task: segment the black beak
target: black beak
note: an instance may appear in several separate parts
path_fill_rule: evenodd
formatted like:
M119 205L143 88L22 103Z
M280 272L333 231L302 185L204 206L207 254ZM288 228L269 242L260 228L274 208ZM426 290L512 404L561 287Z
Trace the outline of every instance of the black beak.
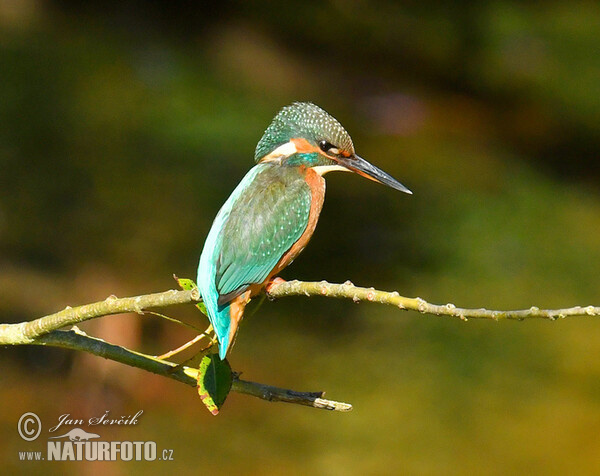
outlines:
M413 194L410 190L391 176L359 156L355 154L349 157L342 157L338 159L340 164L350 170L357 173L362 176L390 187L408 194Z

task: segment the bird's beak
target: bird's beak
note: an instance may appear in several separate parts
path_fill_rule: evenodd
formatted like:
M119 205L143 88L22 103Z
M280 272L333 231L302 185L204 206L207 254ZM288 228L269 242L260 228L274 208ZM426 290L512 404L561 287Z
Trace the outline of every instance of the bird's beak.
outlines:
M355 172L364 177L408 194L413 194L410 190L387 173L376 167L358 155L354 154L348 157L342 157L338 159L340 164L351 171Z

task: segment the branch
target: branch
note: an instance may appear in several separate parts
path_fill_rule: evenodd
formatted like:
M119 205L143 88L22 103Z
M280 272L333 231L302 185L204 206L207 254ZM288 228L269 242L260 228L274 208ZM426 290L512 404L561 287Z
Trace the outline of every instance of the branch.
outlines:
M167 377L192 386L197 386L198 369L184 366L117 346L87 335L78 330L60 331L61 327L70 326L97 317L130 312L143 313L149 309L167 307L179 304L196 303L202 300L195 289L183 291L171 290L164 292L125 298L109 297L103 301L72 308L68 307L62 311L32 321L13 324L0 324L0 345L35 345L54 346L87 352ZM600 316L600 307L591 306L549 310L535 307L522 310L504 311L460 308L451 303L444 305L431 304L420 298L401 297L397 292L387 292L370 288L357 287L348 281L343 284L332 284L325 281L319 282L284 281L277 279L268 286L267 295L272 299L290 296L321 296L350 299L357 302L365 301L391 305L404 310L413 310L425 314L454 317L464 320L474 318L495 320L537 318L553 320L570 316ZM323 392L297 392L243 380L234 375L232 390L272 401L282 401L331 410L346 411L352 409L351 405L323 399Z
M354 286L349 280L342 284L333 284L325 281L317 282L287 281L282 280L273 284L267 291L270 298L279 298L289 296L314 296L318 295L328 297L350 299L357 303L363 301L373 302L395 306L403 310L412 310L431 315L455 317L465 320L471 318L475 319L510 320L523 320L527 318L537 318L553 320L560 318L579 316L600 316L600 307L591 306L583 307L579 306L561 309L543 309L533 306L528 309L503 311L489 310L482 308L474 309L460 308L451 303L443 305L432 304L419 297L411 298L401 296L396 292L389 292L377 290L373 288L365 288Z
M564 309L540 309L534 306L528 309L507 311L489 310L483 308L475 309L460 308L450 303L443 305L431 304L420 298L410 298L401 296L396 292L390 292L354 286L349 280L343 284L332 284L325 281L317 282L288 281L276 280L268 289L268 296L273 299L291 296L322 296L338 298L351 299L355 302L365 301L391 305L404 310L413 310L425 314L454 317L464 320L471 318L500 320L505 319L522 320L528 318L539 318L553 320L559 318L579 316L600 316L600 307L589 306L585 307L578 306ZM198 290L186 291L169 290L164 292L125 298L108 297L103 301L71 308L31 321L12 324L0 324L0 345L34 344L37 338L52 331L91 319L107 315L132 312L141 313L149 309L168 307L173 305L200 302Z
M54 330L86 321L95 318L109 315L133 312L140 314L144 311L153 308L161 308L181 304L194 303L200 300L198 290L186 291L169 290L165 292L124 298L118 298L114 295L110 296L103 301L76 307L67 306L64 310L32 321L28 321L15 324L0 324L0 345L34 344L37 338Z
M37 345L59 347L74 350L83 351L141 369L175 380L193 387L197 387L198 369L178 365L174 363L108 343L101 339L89 336L77 328L67 331L54 331L37 338L32 344ZM298 404L321 409L340 411L349 411L353 408L350 404L324 399L324 392L298 392L240 379L235 372L232 387L233 391L257 397L272 402L278 401Z

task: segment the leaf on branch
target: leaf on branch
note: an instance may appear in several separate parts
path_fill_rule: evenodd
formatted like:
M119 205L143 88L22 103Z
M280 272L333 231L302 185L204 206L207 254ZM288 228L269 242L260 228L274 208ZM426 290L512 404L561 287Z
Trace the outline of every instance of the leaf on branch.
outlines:
M197 381L198 383L197 387L200 398L204 404L213 415L217 415L228 395L231 389L233 380L233 374L230 366L227 360L221 360L217 354L211 354L204 357L200 363L198 377Z
M186 278L179 278L175 275L173 275L179 286L184 290L192 290L197 289L197 285L193 280ZM203 302L197 302L196 306L205 316L209 316L208 315L206 308Z

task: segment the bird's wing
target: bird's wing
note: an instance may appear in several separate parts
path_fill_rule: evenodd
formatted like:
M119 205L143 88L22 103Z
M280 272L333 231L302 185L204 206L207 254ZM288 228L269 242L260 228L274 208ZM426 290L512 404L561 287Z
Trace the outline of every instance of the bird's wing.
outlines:
M223 305L242 293L252 284L264 282L281 258L302 235L308 224L311 204L311 190L301 173L290 170L272 174L259 174L234 204L222 232L222 243L217 263L215 280L216 288L219 294L219 305Z

